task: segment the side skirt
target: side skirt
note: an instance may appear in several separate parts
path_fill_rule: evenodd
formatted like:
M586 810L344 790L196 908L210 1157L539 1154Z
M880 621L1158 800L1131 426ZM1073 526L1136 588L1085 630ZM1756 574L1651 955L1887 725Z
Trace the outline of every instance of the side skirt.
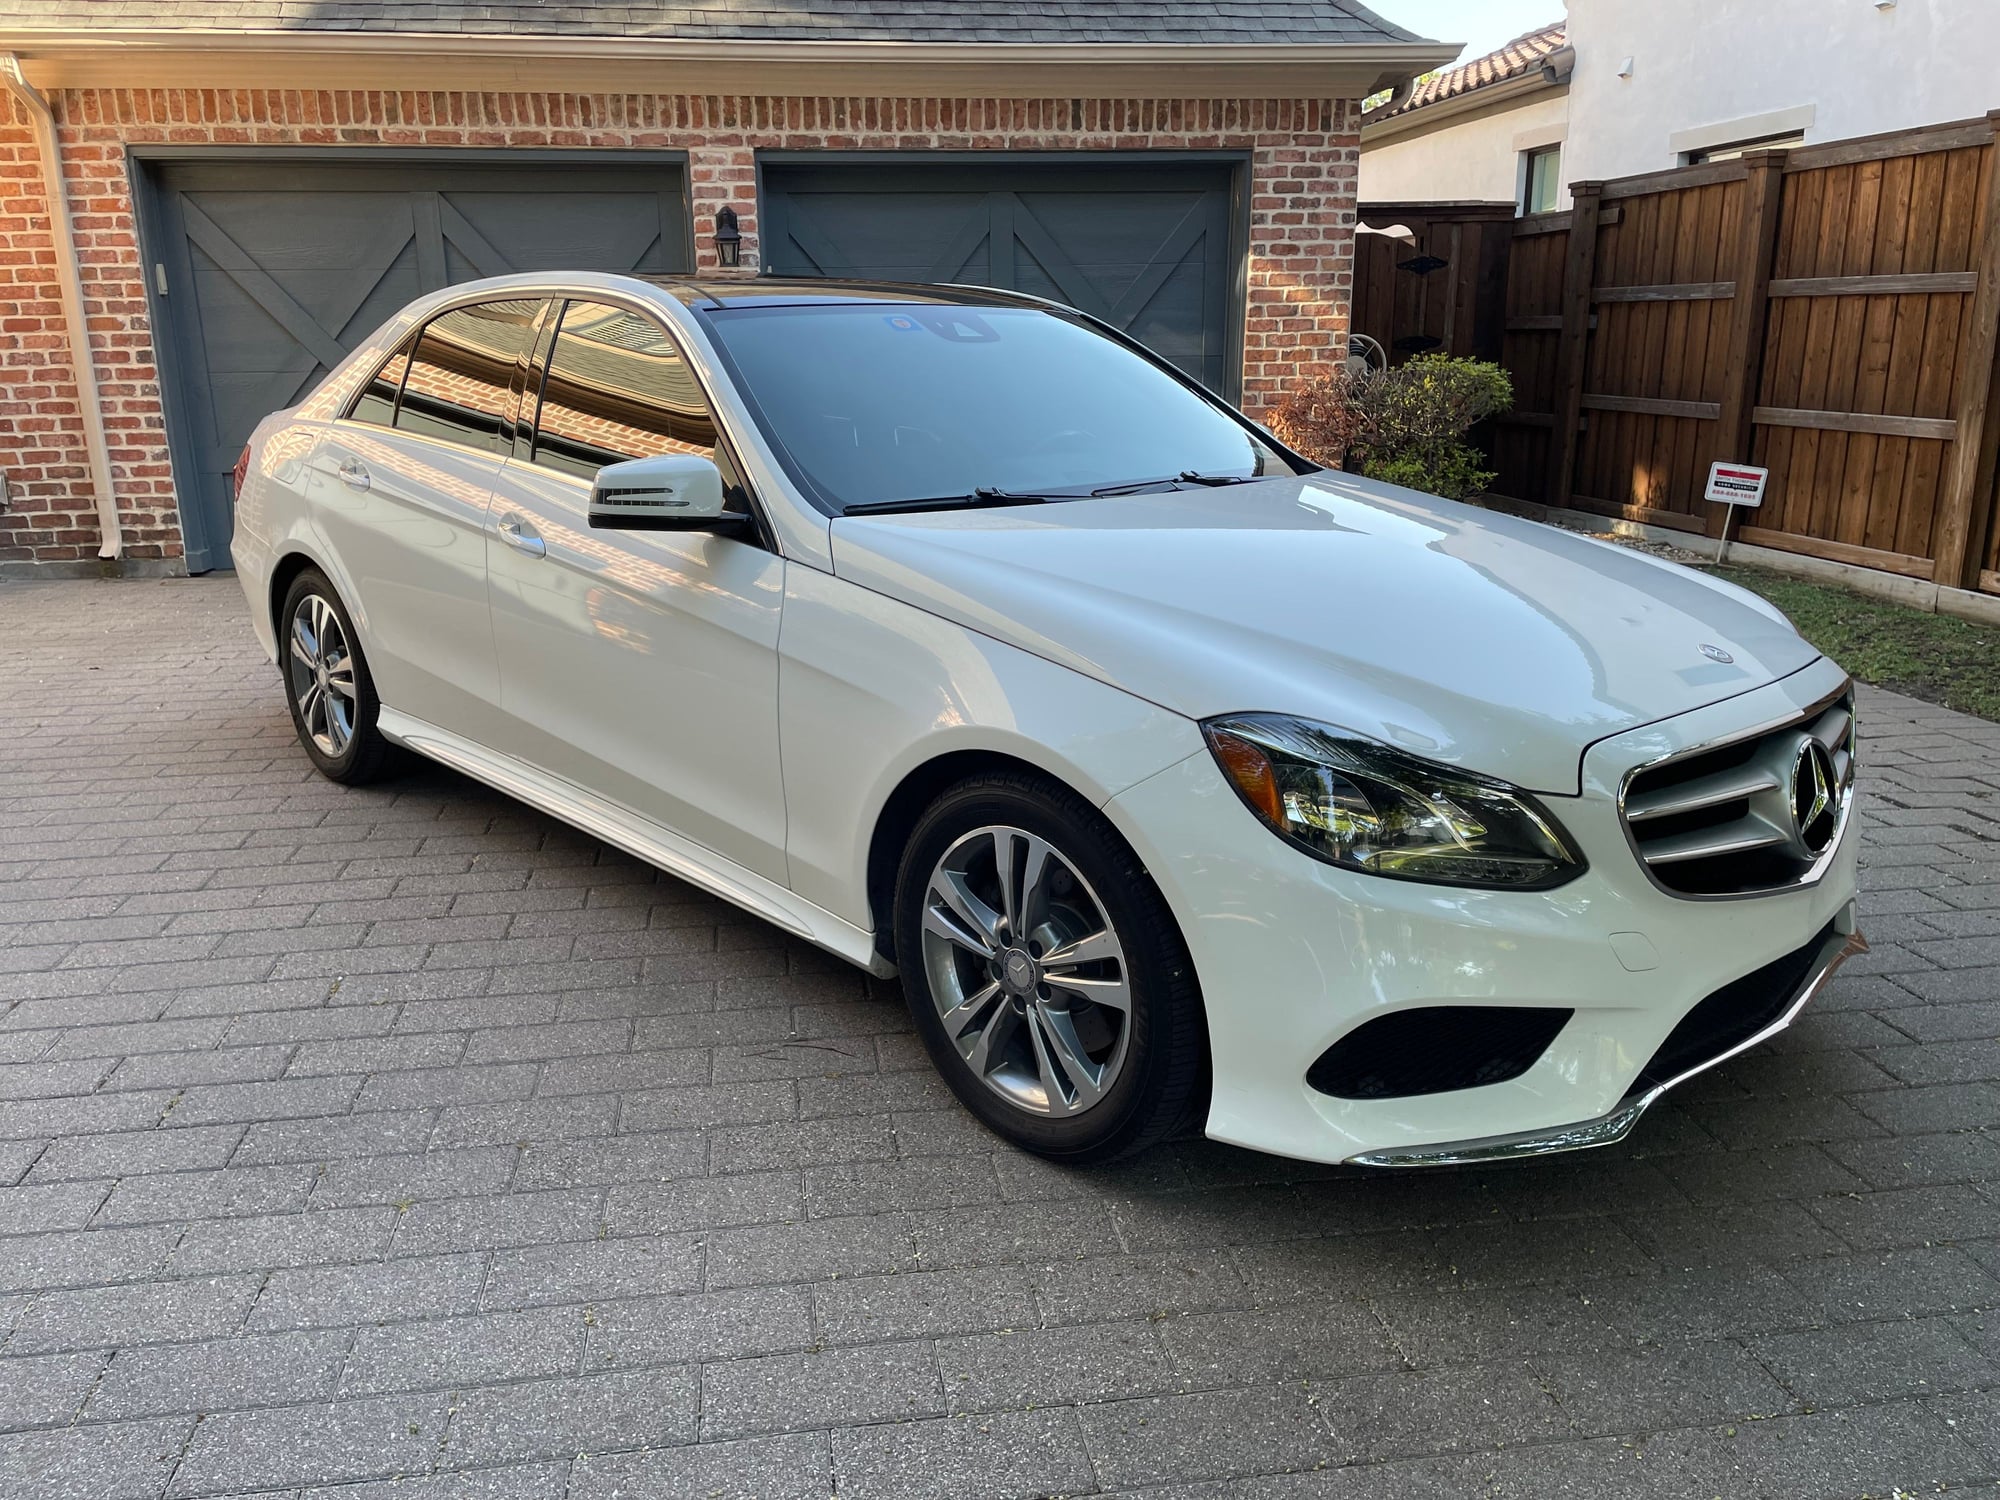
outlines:
M377 724L388 739L484 783L662 869L882 978L892 976L896 969L875 950L874 935L802 899L789 890L636 813L540 769L383 704Z

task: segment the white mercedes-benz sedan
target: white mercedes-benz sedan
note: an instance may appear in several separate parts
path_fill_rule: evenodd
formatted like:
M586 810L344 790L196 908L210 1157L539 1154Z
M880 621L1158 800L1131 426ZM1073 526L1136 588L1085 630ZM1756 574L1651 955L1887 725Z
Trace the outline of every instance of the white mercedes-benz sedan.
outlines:
M234 555L258 635L278 666L305 755L335 781L369 781L408 749L475 777L901 985L934 1062L970 1112L1019 1146L1065 1162L1103 1162L1197 1123L1213 1138L1301 1158L1403 1166L1535 1154L1618 1141L1661 1092L1785 1027L1860 940L1855 924L1854 725L1850 679L1754 595L1631 550L1316 467L1147 350L1069 308L986 290L837 282L696 282L579 274L468 283L413 303L298 406L261 423L239 465Z

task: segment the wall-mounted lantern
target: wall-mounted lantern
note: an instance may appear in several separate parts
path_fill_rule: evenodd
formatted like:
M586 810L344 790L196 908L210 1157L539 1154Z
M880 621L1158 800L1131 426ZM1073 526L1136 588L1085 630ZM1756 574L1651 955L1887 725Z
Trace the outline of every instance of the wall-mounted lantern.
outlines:
M714 242L719 264L726 268L736 268L740 263L742 237L738 223L738 216L732 207L724 205L716 212L715 221Z

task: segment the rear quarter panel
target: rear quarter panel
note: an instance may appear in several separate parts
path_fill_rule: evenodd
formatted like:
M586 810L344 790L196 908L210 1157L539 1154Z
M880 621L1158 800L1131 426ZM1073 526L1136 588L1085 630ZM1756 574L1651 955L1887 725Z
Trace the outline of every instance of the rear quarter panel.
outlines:
M390 320L331 373L301 404L268 415L254 430L249 441L251 461L242 492L237 498L231 553L258 640L269 657L276 659L276 638L270 589L273 573L289 557L302 554L327 574L348 604L365 651L370 631L359 600L321 533L313 525L307 494L312 458L329 424L344 408L355 389L415 321L416 314L407 309Z
M276 640L271 597L272 575L282 560L296 551L318 554L305 496L305 483L323 428L321 423L297 420L291 411L271 415L254 430L250 443L251 460L236 504L231 552L258 639L268 657L276 658Z

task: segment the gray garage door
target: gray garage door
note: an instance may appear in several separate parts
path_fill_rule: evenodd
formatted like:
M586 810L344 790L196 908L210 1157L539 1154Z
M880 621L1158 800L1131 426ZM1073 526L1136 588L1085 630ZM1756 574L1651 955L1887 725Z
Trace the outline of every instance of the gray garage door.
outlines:
M981 164L956 161L934 165L766 163L762 205L765 260L779 274L974 283L1055 298L1111 322L1216 391L1234 396L1237 370L1231 357L1235 271L1230 232L1231 168L1228 163L1084 164Z
M157 163L152 176L153 233L166 327L157 330L190 569L227 567L231 522L228 475L250 430L264 414L302 398L345 354L412 298L455 282L511 272L577 269L682 272L690 262L682 166L677 162L532 166L455 162L368 163L288 160Z

